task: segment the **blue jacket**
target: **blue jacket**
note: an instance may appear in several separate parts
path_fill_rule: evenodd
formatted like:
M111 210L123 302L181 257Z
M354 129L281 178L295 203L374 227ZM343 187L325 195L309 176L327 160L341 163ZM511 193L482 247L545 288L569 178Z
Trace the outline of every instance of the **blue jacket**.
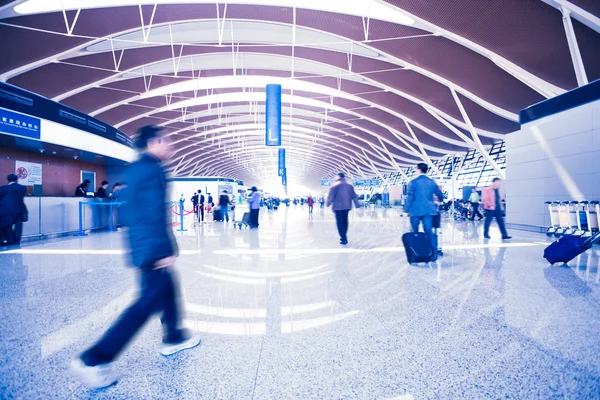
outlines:
M443 194L437 185L434 180L424 175L421 175L411 181L409 185L407 200L405 206L405 211L411 216L420 216L437 215L438 212L437 207L434 201L434 194L438 197L439 201L443 201Z
M327 203L327 207L332 206L332 210L334 211L351 210L353 202L357 209L360 205L360 203L353 187L353 186L346 182L345 179L341 179L341 180L333 184L329 192Z
M252 193L248 199L248 202L252 210L260 209L260 202L261 198L260 193L257 191Z
M128 230L127 238L131 253L131 260L133 265L144 269L151 269L158 260L169 257L178 253L177 245L172 233L172 227L170 223L170 208L166 205L167 185L165 174L159 160L147 154L143 154L140 159L132 163L128 168L126 175L127 188L123 189L122 197L124 201L120 215L124 217Z

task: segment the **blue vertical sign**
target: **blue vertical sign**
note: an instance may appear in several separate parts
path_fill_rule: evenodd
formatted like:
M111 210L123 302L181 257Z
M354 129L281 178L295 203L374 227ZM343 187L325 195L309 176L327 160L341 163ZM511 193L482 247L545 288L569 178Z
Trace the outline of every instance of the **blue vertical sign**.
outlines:
M284 148L280 148L278 152L278 176L284 176L286 167L285 164L285 150Z
M266 146L281 146L281 85L271 84L266 85L266 135L265 142Z

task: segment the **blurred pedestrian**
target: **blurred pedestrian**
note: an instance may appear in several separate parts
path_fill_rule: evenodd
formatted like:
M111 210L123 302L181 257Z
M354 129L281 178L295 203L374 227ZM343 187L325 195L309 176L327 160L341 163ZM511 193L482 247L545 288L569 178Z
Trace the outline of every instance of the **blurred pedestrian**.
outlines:
M0 187L0 229L1 235L6 241L6 245L19 245L21 241L23 222L28 221L28 211L24 202L24 198L26 194L27 188L18 183L18 176L10 173L7 177L8 184ZM0 236L0 246L2 243L2 239Z
M249 195L248 201L250 208L250 215L251 221L250 228L258 228L259 224L259 215L261 200L261 196L256 187L252 187L250 197Z
M436 201L443 201L444 196L439 187L434 180L426 176L429 168L426 163L418 163L416 171L417 177L410 182L405 207L405 211L410 217L410 221L413 232L418 232L422 222L424 231L428 238L433 250L433 256L431 261L437 261L438 250L437 236L433 232L433 219L438 213Z
M340 245L348 245L347 233L348 229L348 216L354 202L356 208L360 207L360 203L352 185L347 182L343 173L339 173L337 177L337 182L334 183L330 189L327 201L327 208L332 204L332 209L335 213L337 229L340 236Z
M81 354L71 365L71 372L90 388L102 388L113 384L118 380L112 369L112 363L139 330L154 313L160 313L164 332L160 353L166 356L200 345L200 335L191 335L182 328L181 310L178 301L178 285L172 269L179 252L167 219L168 209L166 202L166 177L161 162L170 156L170 144L161 134L161 128L154 126L145 126L139 130L136 145L141 154L140 158L129 166L127 173L128 188L124 197L129 227L127 236L132 264L140 269L141 287L139 296L96 344Z
M494 178L491 185L483 191L483 206L485 211L484 234L484 239L490 239L489 230L492 220L495 218L500 229L503 240L510 240L512 237L508 235L504 221L502 204L501 200L500 191L502 180L499 178Z

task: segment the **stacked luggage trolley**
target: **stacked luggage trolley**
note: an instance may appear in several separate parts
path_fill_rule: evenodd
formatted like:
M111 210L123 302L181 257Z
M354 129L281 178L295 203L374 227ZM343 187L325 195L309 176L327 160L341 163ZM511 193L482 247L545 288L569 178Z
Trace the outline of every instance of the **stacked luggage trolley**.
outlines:
M548 237L555 237L560 239L553 243L545 249L544 256L551 264L560 263L567 263L579 255L591 249L594 244L600 242L600 234L599 230L600 222L600 202L596 201L566 201L562 202L546 202L550 215L551 224L546 233Z
M546 202L549 211L551 224L546 233L548 237L576 236L590 237L599 231L600 221L600 201L582 201L580 202L576 201L550 202Z

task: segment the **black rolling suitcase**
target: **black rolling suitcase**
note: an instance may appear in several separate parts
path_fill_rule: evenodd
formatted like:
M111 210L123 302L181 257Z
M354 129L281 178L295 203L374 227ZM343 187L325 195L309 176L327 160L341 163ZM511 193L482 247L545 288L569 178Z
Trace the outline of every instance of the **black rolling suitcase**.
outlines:
M223 221L223 216L220 210L221 209L214 209L213 212L213 220L219 222Z
M600 241L600 233L598 233L587 239L580 236L563 236L557 241L548 246L544 251L544 258L552 264L560 262L565 264L592 247L596 242Z
M426 234L422 232L410 232L404 234L402 237L403 244L406 252L407 259L410 264L424 262L430 262L434 257L434 248L433 250Z

